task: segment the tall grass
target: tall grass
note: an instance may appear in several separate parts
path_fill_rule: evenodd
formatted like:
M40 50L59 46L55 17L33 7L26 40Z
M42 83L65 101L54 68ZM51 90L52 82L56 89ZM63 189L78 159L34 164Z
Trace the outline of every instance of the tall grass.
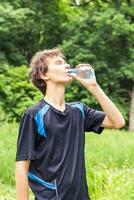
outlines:
M86 166L88 187L91 200L134 200L134 138L134 133L130 133L125 131L110 130L106 130L100 135L92 133L86 133L86 143L85 150ZM5 122L0 123L1 128L0 131L0 145L1 149L0 156L0 200L15 200L15 189L14 185L15 181L14 176L15 158L16 144L18 128L18 124L14 123L9 124Z
M109 130L105 130L105 132L100 135L89 133L86 134L86 149L85 147L86 162L87 180L89 188L89 192L92 200L133 200L134 198L134 141L134 133L130 133L125 131Z
M14 185L14 176L15 158L16 141L17 139L18 125L15 123L7 124L9 123L5 122L0 124L0 149L1 147L0 156L0 179L5 183L10 185Z

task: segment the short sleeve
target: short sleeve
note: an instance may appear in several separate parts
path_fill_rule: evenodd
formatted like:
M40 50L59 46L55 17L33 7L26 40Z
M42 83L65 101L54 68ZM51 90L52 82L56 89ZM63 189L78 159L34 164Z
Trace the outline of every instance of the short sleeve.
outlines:
M84 126L84 130L87 132L94 132L100 134L103 130L105 128L101 127L101 125L104 119L106 114L104 112L93 109L84 104L84 113L85 117Z
M36 125L33 116L27 113L24 113L24 115L22 117L20 124L18 137L17 146L16 161L27 160L33 160L35 159L34 150L35 143L36 131Z

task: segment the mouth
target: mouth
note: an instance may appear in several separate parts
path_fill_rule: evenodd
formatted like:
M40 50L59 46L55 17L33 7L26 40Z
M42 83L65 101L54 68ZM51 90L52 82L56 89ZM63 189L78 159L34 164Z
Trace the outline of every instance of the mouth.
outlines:
M66 69L66 73L68 77L72 78L69 72L70 66L66 66L65 69Z
M64 68L68 71L66 73L67 75L67 76L71 77L69 71L70 67L68 66Z
M67 72L67 76L71 78L72 78L71 74Z

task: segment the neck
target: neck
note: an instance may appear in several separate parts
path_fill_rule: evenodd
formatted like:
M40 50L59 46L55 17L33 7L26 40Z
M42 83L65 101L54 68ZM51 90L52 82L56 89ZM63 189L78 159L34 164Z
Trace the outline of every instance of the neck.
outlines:
M65 108L65 102L64 98L65 90L65 86L60 84L57 85L53 84L49 85L48 83L46 93L44 97L44 99L54 107L58 109L63 111Z

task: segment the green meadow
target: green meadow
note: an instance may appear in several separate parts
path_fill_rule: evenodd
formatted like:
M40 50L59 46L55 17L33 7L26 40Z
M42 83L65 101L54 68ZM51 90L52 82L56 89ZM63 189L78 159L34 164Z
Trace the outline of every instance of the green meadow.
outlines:
M86 141L85 152L86 166L88 187L91 199L92 200L134 200L134 138L134 133L125 131L113 130L106 130L100 135L92 133L86 133ZM14 173L16 144L18 128L18 123L12 123L0 122L0 145L1 149L0 154L0 200L15 200L15 178ZM30 200L34 198L30 193Z

